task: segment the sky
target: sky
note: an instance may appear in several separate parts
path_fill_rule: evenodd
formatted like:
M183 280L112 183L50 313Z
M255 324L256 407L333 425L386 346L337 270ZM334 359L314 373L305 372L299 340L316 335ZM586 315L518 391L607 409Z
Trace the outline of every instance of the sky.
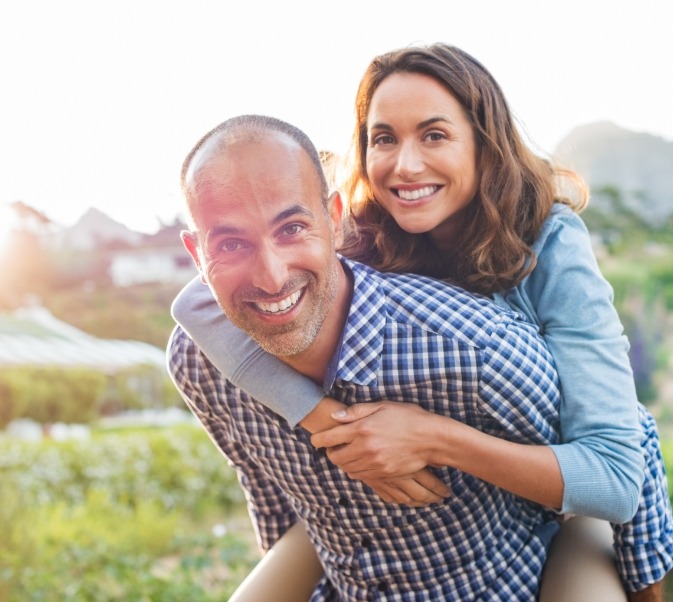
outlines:
M411 44L441 41L461 47L482 62L499 81L521 126L534 148L548 154L575 127L605 119L632 131L647 132L673 141L672 92L673 38L665 0L565 0L561 2L514 0L332 0L217 0L0 0L0 222L7 204L18 199L42 211L59 224L70 226L91 206L139 231L153 232L183 212L178 176L183 158L205 132L227 118L241 113L264 113L287 120L305 130L319 149L346 152L353 121L353 102L359 78L374 55Z

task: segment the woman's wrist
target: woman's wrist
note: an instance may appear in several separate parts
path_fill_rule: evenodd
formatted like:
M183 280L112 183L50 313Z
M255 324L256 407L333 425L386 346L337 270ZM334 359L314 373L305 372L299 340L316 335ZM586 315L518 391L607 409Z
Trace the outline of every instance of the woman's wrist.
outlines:
M347 407L344 404L330 397L324 397L314 409L301 420L299 424L310 433L314 434L328 429L341 424L332 418L332 413Z

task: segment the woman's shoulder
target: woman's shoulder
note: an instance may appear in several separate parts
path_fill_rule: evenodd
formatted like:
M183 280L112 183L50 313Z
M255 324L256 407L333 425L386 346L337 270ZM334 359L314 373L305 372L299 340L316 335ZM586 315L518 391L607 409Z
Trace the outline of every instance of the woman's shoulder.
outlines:
M566 248L591 246L589 233L581 217L568 206L560 203L555 203L549 215L544 222L539 234L532 247L538 258L543 254L559 246Z

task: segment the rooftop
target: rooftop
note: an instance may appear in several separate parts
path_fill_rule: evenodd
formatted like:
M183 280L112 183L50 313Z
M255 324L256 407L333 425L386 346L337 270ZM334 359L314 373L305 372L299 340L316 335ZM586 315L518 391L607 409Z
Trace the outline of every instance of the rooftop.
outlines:
M146 364L165 369L165 350L143 342L124 340L98 339L58 319L43 307L22 308L11 314L0 314L0 366L35 366L90 367L106 372L115 372L129 367Z

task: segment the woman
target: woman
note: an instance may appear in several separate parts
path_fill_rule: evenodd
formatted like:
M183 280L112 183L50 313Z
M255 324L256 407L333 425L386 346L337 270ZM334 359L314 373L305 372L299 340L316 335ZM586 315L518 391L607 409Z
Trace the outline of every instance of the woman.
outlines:
M655 425L650 415L637 402L628 359L628 345L612 303L611 290L596 266L586 230L576 214L587 201L582 193L576 203L559 197L557 177L577 183L573 174L558 171L527 148L517 131L505 99L497 83L481 64L459 49L442 44L421 48L407 48L377 56L367 69L357 93L353 164L345 189L353 225L342 253L383 270L414 272L446 279L511 307L539 326L557 364L564 400L561 416L564 444L551 447L557 464L548 468L549 479L559 470L564 483L560 512L586 515L617 522L632 521L614 528L618 563L622 579L628 592L651 591L673 564L673 531ZM174 304L175 316L224 375L293 423L299 422L312 433L315 446L328 448L329 458L354 478L364 480L408 474L419 458L419 447L409 441L403 451L393 429L405 426L387 418L398 409L385 402L353 406L341 417L335 401L321 398L323 393L259 351L239 352L240 333L225 321L204 287L188 289ZM419 503L437 500L422 482L376 490L387 501ZM507 471L512 483L501 485L514 491L526 463ZM515 492L540 503L534 489ZM646 481L639 500L644 454ZM254 375L274 384L271 392ZM652 517L652 507L666 509ZM343 425L325 431L339 420Z

